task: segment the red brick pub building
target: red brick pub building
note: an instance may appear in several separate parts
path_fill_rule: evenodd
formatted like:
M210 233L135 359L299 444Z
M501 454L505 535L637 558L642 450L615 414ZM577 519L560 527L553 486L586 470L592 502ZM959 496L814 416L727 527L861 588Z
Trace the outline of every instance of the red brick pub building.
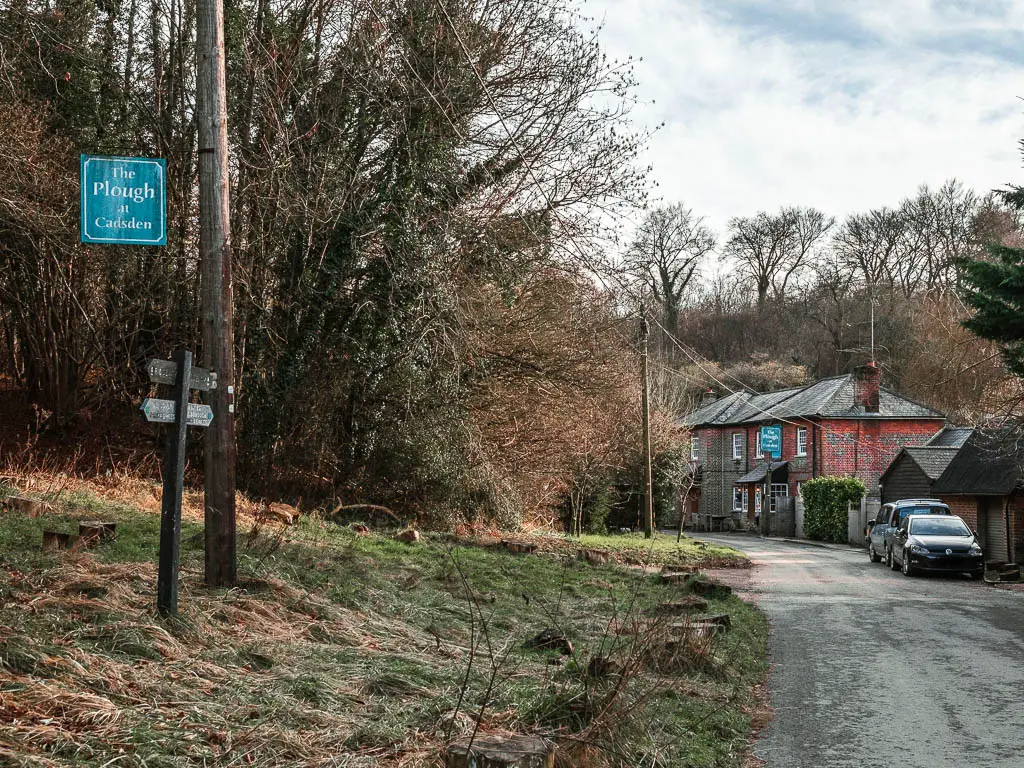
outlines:
M698 484L683 504L689 524L698 524L714 517L729 518L741 528L755 520L766 485L767 465L759 449L759 434L761 425L782 425L782 454L771 465L771 498L798 495L801 482L824 475L858 477L867 484L869 495L877 495L880 476L902 447L923 445L946 422L942 413L880 387L881 370L875 365L865 365L850 374L824 379L807 386L762 394L740 391L719 399L709 390L699 407L681 420L691 430L691 459L698 474Z

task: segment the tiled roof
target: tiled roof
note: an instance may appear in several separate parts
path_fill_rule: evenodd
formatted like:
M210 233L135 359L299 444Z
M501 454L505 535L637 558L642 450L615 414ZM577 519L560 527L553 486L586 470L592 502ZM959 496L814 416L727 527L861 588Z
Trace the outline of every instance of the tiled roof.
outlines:
M958 448L963 446L973 432L973 427L945 427L935 434L925 445L931 447L954 447Z
M681 418L685 426L719 426L802 417L816 417L868 419L887 418L914 418L943 419L941 413L888 390L880 388L878 413L868 413L860 406L855 405L855 386L853 374L820 380L807 386L762 394L738 392L702 407Z
M960 450L956 447L940 447L928 446L926 447L908 447L904 449L911 459L917 464L928 479L934 481L941 475Z
M1024 475L1024 450L1019 436L1008 430L973 430L972 435L943 472L933 487L933 494L1006 495L1020 484Z

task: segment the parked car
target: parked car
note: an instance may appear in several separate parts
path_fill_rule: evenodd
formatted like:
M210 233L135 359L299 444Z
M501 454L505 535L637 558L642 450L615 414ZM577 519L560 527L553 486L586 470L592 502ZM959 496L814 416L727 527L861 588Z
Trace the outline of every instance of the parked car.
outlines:
M891 566L891 539L901 521L911 514L930 514L951 515L948 505L937 499L905 499L883 505L873 520L868 522L866 534L868 541L867 545L870 562L878 562L883 559Z
M974 578L982 578L984 571L984 558L983 551L974 534L959 516L918 515L914 514L903 519L892 538L890 548L894 570L898 563L904 575L910 576L919 571L962 572Z

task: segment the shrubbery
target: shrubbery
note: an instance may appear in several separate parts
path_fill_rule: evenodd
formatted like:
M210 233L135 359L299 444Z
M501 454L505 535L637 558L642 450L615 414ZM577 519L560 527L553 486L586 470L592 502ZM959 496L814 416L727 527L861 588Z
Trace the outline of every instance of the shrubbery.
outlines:
M844 544L848 539L848 502L858 502L867 492L865 484L857 478L824 476L802 483L801 492L805 504L804 523L804 533L810 539Z

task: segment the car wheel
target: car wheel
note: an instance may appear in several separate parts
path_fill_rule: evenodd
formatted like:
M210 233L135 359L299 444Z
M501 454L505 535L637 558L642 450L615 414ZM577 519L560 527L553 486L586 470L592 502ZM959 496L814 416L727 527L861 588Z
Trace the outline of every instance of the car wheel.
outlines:
M913 575L913 569L910 563L910 556L909 551L905 550L903 552L902 571L903 575L909 577Z
M868 554L870 562L875 563L879 562L882 558L874 551L872 543L868 542Z

